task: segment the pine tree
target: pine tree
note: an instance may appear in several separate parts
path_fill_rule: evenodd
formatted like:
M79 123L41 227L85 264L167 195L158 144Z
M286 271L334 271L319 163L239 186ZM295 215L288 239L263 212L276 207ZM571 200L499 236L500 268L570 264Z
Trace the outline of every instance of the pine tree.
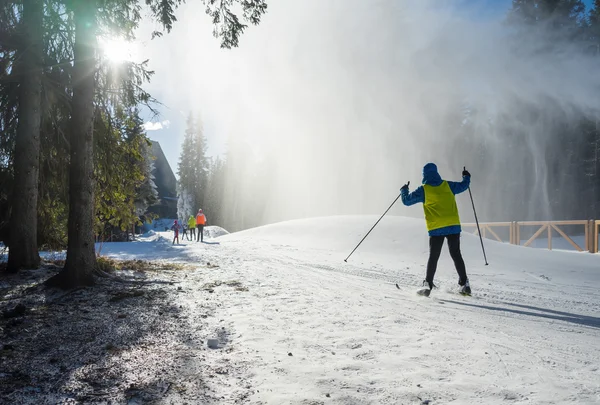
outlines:
M178 174L179 178L178 185L178 217L181 219L187 219L190 215L194 215L197 203L196 196L196 183L195 160L195 136L196 132L195 125L191 112L186 120L186 128L178 165Z
M589 21L591 28L592 36L591 34L591 38L597 45L600 41L600 0L595 0L589 14Z
M224 227L223 218L223 200L225 176L225 163L219 156L215 159L209 159L209 174L206 188L205 207L208 213L210 213L211 223L217 225Z
M585 5L582 0L513 0L511 10L509 11L508 20L515 25L519 25L523 28L545 30L547 43L569 41L581 36L583 33L583 28L586 22Z
M20 62L16 67L20 75L18 112L19 116L14 157L14 190L12 196L12 214L10 222L10 236L8 266L9 271L16 272L21 268L37 268L40 261L37 244L37 216L40 140L42 81L43 53L43 0L32 0L24 3L22 22L24 31Z
M70 152L68 241L67 256L64 269L55 280L57 284L67 288L94 284L93 271L95 266L94 223L94 191L93 136L95 80L94 75L96 55L97 18L95 1L73 0L71 6L75 27L72 112L70 133L71 154Z
M236 231L244 229L245 217L245 189L249 181L249 174L248 167L250 159L248 153L249 147L242 141L235 138L234 134L230 134L228 141L225 163L223 170L224 181L223 182L221 211L222 213L223 227L229 231Z
M513 21L533 25L539 24L550 21L555 28L579 24L585 17L585 4L580 0L513 0L509 16Z
M198 113L196 120L193 148L194 151L193 156L194 183L194 201L197 206L196 209L204 207L208 178L208 163L206 155L207 143L204 133L203 124L199 114ZM206 215L210 214L208 211Z
M139 225L140 215L144 214L147 207L156 201L156 191L148 171L152 165L152 160L148 159L150 142L145 135L140 117L136 108L125 109L120 107L115 110L114 116L103 114L96 120L95 125L96 131L94 160L96 181L95 194L95 225L96 233L112 232L115 227L123 231L132 229L135 225Z
M195 214L198 209L204 207L207 189L209 164L206 155L206 139L204 135L202 121L198 116L195 121L191 112L187 119L186 128L178 165L178 174L179 178L178 187L178 217L184 219ZM208 210L206 215L210 215L210 210Z

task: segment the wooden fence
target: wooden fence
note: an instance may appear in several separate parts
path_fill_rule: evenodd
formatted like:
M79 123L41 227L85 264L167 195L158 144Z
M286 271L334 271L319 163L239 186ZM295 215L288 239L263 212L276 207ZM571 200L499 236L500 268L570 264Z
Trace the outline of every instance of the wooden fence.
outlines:
M552 251L552 237L555 232L579 251L587 251L591 253L597 253L598 251L600 220L577 220L575 221L529 221L497 222L479 223L482 237L516 245L521 245L521 232L524 228L529 230L534 229L533 233L523 244L523 246L530 246L536 239L545 235L548 240L548 249ZM584 235L584 244L582 247L572 239L564 229L565 226L578 230L578 235ZM472 234L478 235L478 231L475 223L467 223L461 225L468 229L473 228Z

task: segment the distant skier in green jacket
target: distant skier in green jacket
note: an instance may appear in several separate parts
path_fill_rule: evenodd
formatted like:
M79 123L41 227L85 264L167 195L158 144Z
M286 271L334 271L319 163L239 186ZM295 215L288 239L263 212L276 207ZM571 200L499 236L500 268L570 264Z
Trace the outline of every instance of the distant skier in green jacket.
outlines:
M189 236L192 238L189 240L194 241L196 236L195 230L196 228L196 220L194 216L192 215L191 214L188 220Z

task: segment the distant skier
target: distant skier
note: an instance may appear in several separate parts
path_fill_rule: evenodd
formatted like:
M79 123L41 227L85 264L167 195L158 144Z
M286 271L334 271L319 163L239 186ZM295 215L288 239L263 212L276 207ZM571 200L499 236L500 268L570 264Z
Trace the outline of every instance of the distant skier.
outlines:
M197 237L197 241L199 241L203 242L203 231L204 227L206 224L207 220L205 215L204 214L202 209L199 209L197 214L196 217L196 225L198 234Z
M455 265L459 278L458 283L461 287L460 293L471 295L470 285L466 272L465 264L460 251L460 235L461 231L460 220L455 195L464 192L469 188L471 174L466 170L462 171L463 180L459 182L443 181L434 163L427 163L423 169L423 185L418 187L415 191L409 193L409 182L401 188L401 197L404 205L409 206L418 203L423 203L425 218L429 236L429 257L427 265L427 273L423 285L429 287L422 292L428 296L430 292L435 286L433 282L444 239L448 240L449 251Z
M181 226L178 222L178 220L175 220L171 228L174 232L174 237L172 245L173 244L174 244L176 240L179 245L179 232L181 228Z
M189 234L189 235L191 239L189 240L194 241L196 237L195 229L196 227L196 220L194 216L192 215L191 214L188 220Z
M188 239L187 236L187 224L183 222L180 223L180 224L182 231L182 240L184 240Z

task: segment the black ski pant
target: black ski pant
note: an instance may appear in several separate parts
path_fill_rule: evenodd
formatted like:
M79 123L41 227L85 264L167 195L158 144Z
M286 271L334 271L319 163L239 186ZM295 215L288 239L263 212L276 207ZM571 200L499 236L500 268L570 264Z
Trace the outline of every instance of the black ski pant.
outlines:
M203 241L203 233L204 225L197 224L197 233L198 231L197 241Z
M430 236L429 243L430 247L429 258L427 265L427 272L426 281L433 283L433 281L437 267L438 260L443 246L444 239L448 239L448 245L450 254L454 262L459 278L459 285L464 285L467 279L465 264L460 251L460 234L450 234L452 235L440 236Z

